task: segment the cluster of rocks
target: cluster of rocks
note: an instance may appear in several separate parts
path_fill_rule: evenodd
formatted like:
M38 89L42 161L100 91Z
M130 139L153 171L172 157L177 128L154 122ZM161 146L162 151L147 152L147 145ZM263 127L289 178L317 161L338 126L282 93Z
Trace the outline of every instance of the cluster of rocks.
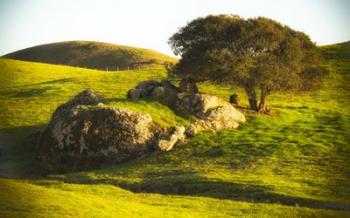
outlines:
M176 99L176 95L177 95L179 91L177 87L173 85L167 80L155 81L157 80L146 80L148 81L143 81L138 84L135 88L129 90L127 94L127 97L131 100L135 101L141 98L153 98L161 100L166 104L169 105L174 105L175 102L172 100Z
M198 93L198 89L194 82L190 80L182 80L179 85L179 87L172 85L170 81L164 80L160 81L150 80L140 82L134 89L129 90L128 97L132 100L136 100L140 98L156 98L171 107L174 111L188 113L196 116L199 119L187 126L185 132L188 136L192 136L203 130L215 130L236 128L241 124L245 122L245 116L230 103L216 96ZM231 96L233 104L237 104L239 100L237 95Z
M40 137L38 145L38 160L44 161L49 165L58 165L66 163L77 163L81 164L96 163L111 163L124 161L132 158L139 157L157 149L165 151L169 150L177 143L184 140L184 127L180 127L165 129L157 126L149 115L132 111L127 109L109 107L103 104L104 100L101 96L90 90L85 90L66 103L58 107L53 114L49 124L43 132Z
M104 100L100 95L91 90L85 90L66 103L58 107L52 116L49 124L40 137L38 145L38 159L52 165L56 165L68 163L78 163L82 165L111 163L115 163L142 156L155 151L168 151L178 144L183 144L189 138L204 130L215 130L235 128L246 121L244 115L227 102L215 96L197 93L193 86L189 86L193 92L188 92L180 87L176 87L166 80L160 81L149 80L142 82L128 92L128 98L135 100L141 98L151 97L156 98L164 102L176 111L181 111L195 115L197 119L187 126L180 126L168 128L158 127L149 115L125 109L107 106L103 104Z
M176 110L189 113L194 115L198 118L202 118L203 119L207 116L207 112L215 108L226 106L232 106L227 102L222 99L215 96L204 94L196 93L194 94L182 93L178 95L177 94L176 105Z
M190 79L184 79L179 82L179 87L174 85L168 80L163 80L159 81L155 80L148 80L140 82L135 88L128 90L127 97L131 100L135 101L141 98L153 98L159 100L165 104L173 108L176 107L179 92L180 93L194 94L198 93L198 89L195 82Z

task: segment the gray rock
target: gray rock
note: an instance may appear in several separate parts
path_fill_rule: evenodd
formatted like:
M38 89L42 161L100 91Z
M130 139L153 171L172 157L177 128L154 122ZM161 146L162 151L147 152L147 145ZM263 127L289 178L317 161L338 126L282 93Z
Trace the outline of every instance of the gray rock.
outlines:
M139 89L130 89L127 94L127 96L129 99L134 101L139 99L141 96L141 90Z
M177 144L185 143L184 142L186 138L185 133L185 127L181 126L180 126L172 129L167 133L160 137L160 138L156 143L156 148L159 150L164 151L168 151L172 149Z
M174 91L175 92L179 92L178 87L177 87L174 85L168 80L161 80L161 86L162 86L166 89L170 89Z
M136 87L136 89L146 90L149 94L156 86L160 86L161 85L159 81L153 80L144 80L146 81L141 81Z
M244 115L230 104L224 106L216 108L211 110L206 113L206 117L202 119L199 119L189 125L186 129L186 134L189 136L193 136L197 134L201 131L206 130L217 131L223 129L233 129L237 128L242 124L246 122L246 119Z
M177 104L176 102L177 108L178 110L193 114L199 118L204 118L207 116L206 114L209 110L228 105L230 105L229 103L222 99L215 96L204 94L197 93L195 94L182 94L178 95Z
M161 84L165 91L165 93L162 99L161 98L162 103L163 103L174 109L175 109L179 91L177 87L173 85L170 81L166 80L162 80L161 83Z
M81 92L68 102L65 105L64 103L64 107L70 107L78 105L97 105L98 103L102 103L104 100L101 95L100 95L93 91L89 89L88 89Z
M156 98L160 98L164 97L165 93L165 88L161 86L157 86L152 90L151 95L152 97Z
M172 108L176 108L177 95L179 92L178 88L172 84L169 80L161 80L160 82L155 80L148 80L140 82L135 88L129 90L127 95L129 99L147 98L149 97L156 98L162 103L167 105Z
M151 150L155 134L157 130L156 126L150 116L125 109L104 106L103 104L95 105L100 99L94 97L98 94L89 91L89 95L79 94L72 100L61 106L55 111L49 124L42 134L40 138L38 146L39 150L39 159L49 163L58 164L64 162L80 162L86 165L100 163L118 162L140 156L145 154ZM77 102L85 104L75 105Z

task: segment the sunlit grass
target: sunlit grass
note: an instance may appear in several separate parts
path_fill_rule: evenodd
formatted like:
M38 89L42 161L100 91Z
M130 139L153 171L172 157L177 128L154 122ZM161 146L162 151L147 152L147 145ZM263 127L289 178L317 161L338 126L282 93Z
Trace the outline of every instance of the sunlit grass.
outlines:
M276 204L257 204L253 202L245 202L226 200L222 200L204 197L191 197L175 195L145 194L136 194L119 188L115 186L99 184L97 185L81 185L58 183L50 183L38 185L12 180L0 180L0 190L2 194L2 201L0 205L0 215L7 217L117 217L225 217L291 217L300 217L298 216L310 217L325 216L329 217L336 216L346 216L347 212L320 210L316 210L300 207L289 207Z
M154 217L221 217L230 216L263 217L350 217L350 176L349 172L350 160L350 111L349 107L350 91L350 63L348 59L328 57L327 66L331 72L326 81L323 89L315 92L290 94L274 93L268 98L268 102L277 113L275 116L260 115L249 113L249 121L237 130L220 131L216 134L208 132L201 133L192 139L185 145L166 153L156 154L140 159L98 170L60 175L51 175L47 178L24 180L1 180L0 191L3 195L0 204L0 215L7 217L39 216L76 217L82 216L117 217L143 216ZM107 72L0 59L1 87L0 93L1 111L1 137L7 143L0 161L4 173L18 175L24 171L33 149L31 144L23 144L25 137L44 127L56 107L70 98L83 89L90 88L97 91L107 98L107 104L128 108L150 114L159 125L170 126L187 124L189 120L175 114L167 107L155 101L143 100L132 102L125 99L126 92L139 81L147 79L158 79L167 77L163 69L149 71L121 72ZM233 93L237 93L241 96L243 105L247 105L243 90L227 87L221 87L207 83L199 86L203 92L214 94L226 99Z

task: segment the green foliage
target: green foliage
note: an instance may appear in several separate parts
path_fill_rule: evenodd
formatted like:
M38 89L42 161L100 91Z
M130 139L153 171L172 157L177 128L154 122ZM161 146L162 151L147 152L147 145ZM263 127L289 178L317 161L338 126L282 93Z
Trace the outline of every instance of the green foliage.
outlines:
M88 41L69 41L65 42L61 42L42 45L37 46L21 50L6 55L3 57L21 60L57 64L104 70L125 70L129 69L150 68L158 67L168 62L172 63L176 62L176 59L152 50L118 45L100 42Z
M61 175L51 175L45 178L19 179L9 180L0 178L0 217L77 217L88 216L95 217L244 217L350 217L350 181L349 172L350 140L349 136L350 122L350 85L350 64L349 59L338 59L333 57L327 59L327 67L330 72L325 81L324 89L300 94L272 92L269 103L279 112L276 116L268 116L248 111L244 111L248 117L248 122L237 130L228 130L217 133L204 132L192 139L185 145L166 153L160 153L107 168ZM5 176L14 175L21 176L32 156L34 142L28 136L44 127L56 106L67 100L83 89L92 88L110 100L110 105L122 106L148 113L161 125L185 125L189 120L178 116L166 107L154 101L142 101L130 102L125 99L126 91L141 80L153 78L164 78L166 72L162 69L149 71L108 72L7 60L0 60L1 83L0 98L1 139L0 174ZM217 85L208 82L199 84L199 90L227 99L232 92L242 95L245 91L236 87ZM341 50L343 45L321 47L322 52ZM242 96L243 104L248 105L248 99Z
M197 18L183 27L170 38L169 42L175 53L181 55L181 59L173 68L174 73L182 77L190 77L199 80L209 80L215 82L239 86L244 88L249 96L252 109L256 109L256 88L260 89L261 96L260 109L265 109L265 97L274 91L307 90L319 88L326 71L321 65L322 60L317 48L304 33L295 31L270 19L261 17L244 20L237 16L221 15L215 16L211 15L204 18Z

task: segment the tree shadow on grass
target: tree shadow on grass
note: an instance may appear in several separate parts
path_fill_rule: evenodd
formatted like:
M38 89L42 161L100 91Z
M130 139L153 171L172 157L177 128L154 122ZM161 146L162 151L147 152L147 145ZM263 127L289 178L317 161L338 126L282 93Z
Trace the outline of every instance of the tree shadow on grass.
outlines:
M1 94L8 95L8 97L12 98L33 97L38 97L42 96L47 93L45 92L59 90L59 88L47 87L37 87L42 85L57 84L61 84L65 83L72 82L76 79L74 78L64 78L66 79L61 79L44 82L18 86L6 87L0 89L1 90L10 90L8 91L1 91Z
M77 79L73 77L69 78L66 78L54 80L43 82L30 84L24 85L15 86L7 87L2 87L0 90L15 88L23 88L35 86L51 84L61 84L66 83L73 82Z
M144 178L143 182L127 183L110 178L94 179L92 180L86 177L80 177L79 180L72 179L63 179L63 182L77 184L108 184L117 186L135 193L151 193L167 195L177 195L203 197L207 197L226 200L232 200L253 203L267 203L284 205L289 206L298 206L319 209L326 209L346 211L350 211L350 205L344 205L334 202L320 200L308 198L296 197L277 193L266 186L259 185L210 180L199 176L195 173L185 171L177 170L174 175L170 178L159 176L159 178Z
M71 77L69 78L57 79L44 82L30 84L26 85L14 86L6 87L2 87L2 89L6 89L19 88L23 88L27 87L43 85L52 84L60 84L64 83L73 82L77 79L73 77Z
M49 87L46 87L42 88L34 88L30 89L18 90L6 93L11 97L17 98L28 97L36 97L43 96L47 91L56 90L56 89Z
M350 211L350 205L343 204L334 202L287 195L275 192L272 188L262 185L232 182L210 179L200 176L195 170L189 169L181 169L181 167L171 167L176 165L176 161L175 156L180 156L179 161L184 161L188 159L200 160L220 157L230 152L235 151L233 158L237 154L242 154L243 158L250 157L245 161L239 164L240 168L242 165L253 163L259 159L273 154L275 146L273 144L269 147L263 146L264 150L259 150L259 147L249 146L249 143L238 140L242 135L242 132L238 137L228 131L224 131L219 134L203 138L199 138L197 142L177 148L177 149L167 153L157 154L142 160L134 160L127 163L120 164L111 171L110 169L103 169L93 172L97 177L90 178L88 174L83 173L79 174L69 174L66 176L51 177L67 183L82 184L111 184L131 191L137 193L154 193L168 195L179 195L216 198L221 199L241 201L253 203L265 203L278 204L290 206L299 206L320 209L325 209ZM235 143L224 147L223 141L226 137ZM244 126L242 130L247 134L252 134L251 129L244 130ZM256 133L255 138L264 133ZM38 183L44 183L45 181L38 181ZM162 164L172 163L167 166Z
M182 168L181 162L185 161L185 165L191 165L193 161L197 164L205 158L206 161L219 161L225 154L234 157L241 155L241 161L237 164L227 162L223 163L227 166L232 165L233 171L236 167L243 168L248 165L256 163L259 159L273 155L275 151L277 142L261 149L239 140L234 140L234 134L229 131L224 131L214 136L210 136L196 140L184 146L179 147L172 151L155 155L143 160L136 160L121 164L111 169L104 169L93 172L93 178L86 173L65 175L61 179L63 182L81 184L111 184L131 191L137 193L153 193L169 195L180 195L204 197L259 203L268 203L285 205L290 206L299 206L312 208L350 211L350 205L342 203L288 195L275 192L271 187L264 185L245 183L241 183L211 179L200 176L197 169ZM225 138L229 138L236 142L231 145L223 145ZM249 128L246 130L239 130L244 131L248 134L252 134ZM177 156L182 157L178 160L180 164L177 166Z

